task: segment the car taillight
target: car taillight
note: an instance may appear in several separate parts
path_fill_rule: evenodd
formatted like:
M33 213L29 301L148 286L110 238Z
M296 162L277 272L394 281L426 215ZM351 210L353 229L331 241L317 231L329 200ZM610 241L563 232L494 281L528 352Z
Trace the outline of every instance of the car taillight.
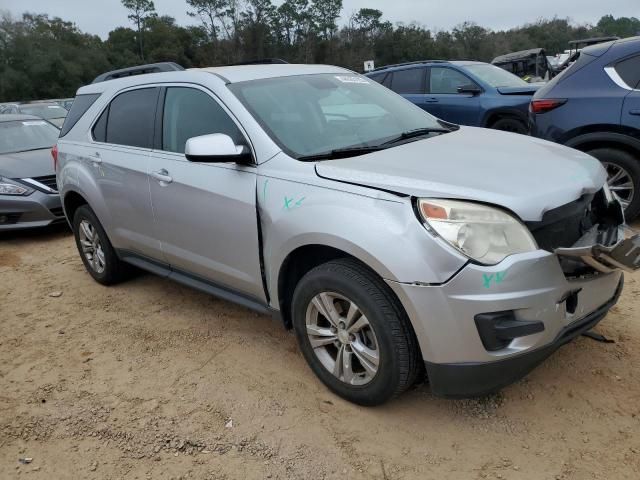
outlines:
M51 154L53 159L53 163L54 171L57 171L58 153L57 145L54 145L51 150Z
M545 99L541 100L532 100L530 104L530 111L536 114L540 114L548 112L565 104L568 101L565 99Z

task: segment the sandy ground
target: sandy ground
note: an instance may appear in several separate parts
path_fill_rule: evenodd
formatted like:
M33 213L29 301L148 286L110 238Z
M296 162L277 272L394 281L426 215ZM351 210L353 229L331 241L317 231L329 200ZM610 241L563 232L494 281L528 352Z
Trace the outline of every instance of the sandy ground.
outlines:
M487 399L451 401L432 397L427 385L419 385L400 398L381 408L363 408L349 404L328 392L310 372L297 348L294 336L271 319L151 275L142 275L118 287L105 288L94 282L84 270L70 234L65 229L0 236L0 478L66 479L169 479L318 479L322 478L387 479L639 479L640 472L640 275L629 276L622 300L596 330L616 341L606 345L583 337L564 347L524 380ZM18 461L25 457L34 459L27 465Z

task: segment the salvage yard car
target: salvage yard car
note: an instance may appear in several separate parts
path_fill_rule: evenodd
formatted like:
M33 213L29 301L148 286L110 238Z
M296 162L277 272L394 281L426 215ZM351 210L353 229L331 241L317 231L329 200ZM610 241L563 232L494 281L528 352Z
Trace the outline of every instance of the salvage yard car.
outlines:
M59 129L48 122L34 116L6 114L0 116L0 231L13 230L48 226L53 223L64 222L64 215L56 185L56 177L51 159L50 150L58 139Z
M84 266L95 280L107 286L125 279L132 265L280 318L287 328L293 328L305 359L322 382L339 395L360 405L379 405L406 389L426 373L434 394L469 397L491 392L520 378L561 345L596 325L616 302L623 288L623 271L639 268L639 237L623 238L624 219L621 207L607 189L605 169L591 156L553 143L503 132L458 126L439 120L369 78L338 67L306 65L248 65L144 74L148 66L131 69L125 78L100 80L79 90L57 144L57 180Z

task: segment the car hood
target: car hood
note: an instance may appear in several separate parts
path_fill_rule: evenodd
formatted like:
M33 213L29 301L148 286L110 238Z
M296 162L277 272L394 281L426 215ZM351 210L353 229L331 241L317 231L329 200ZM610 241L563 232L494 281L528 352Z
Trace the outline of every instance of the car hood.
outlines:
M531 84L531 85L519 87L498 87L497 89L500 94L505 95L533 95L536 91L540 89L542 85Z
M498 205L513 211L524 221L540 221L545 212L574 201L584 194L598 192L606 182L606 172L596 159L579 151L541 140L516 134L471 127L461 127L458 131L410 143L365 155L344 159L319 162L316 166L316 172L320 177L418 197L465 199Z
M30 178L55 174L50 150L49 148L16 153L0 154L0 175L9 178Z

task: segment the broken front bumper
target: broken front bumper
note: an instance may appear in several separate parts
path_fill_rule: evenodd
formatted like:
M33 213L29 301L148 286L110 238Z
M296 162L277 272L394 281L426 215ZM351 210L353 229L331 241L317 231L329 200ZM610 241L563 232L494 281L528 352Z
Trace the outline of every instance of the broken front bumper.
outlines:
M608 231L602 231L597 224L588 232L573 246L569 248L559 248L554 251L555 255L579 260L601 273L610 273L618 269L633 273L640 268L640 236L624 225L613 228Z

